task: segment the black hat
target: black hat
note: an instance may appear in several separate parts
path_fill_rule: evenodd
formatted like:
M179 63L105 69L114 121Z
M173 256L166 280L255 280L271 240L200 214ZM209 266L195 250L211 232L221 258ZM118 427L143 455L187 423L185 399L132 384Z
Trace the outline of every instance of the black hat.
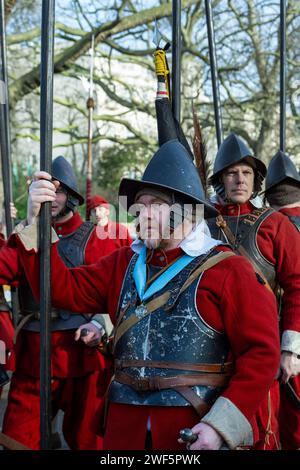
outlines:
M210 202L206 200L201 181L197 170L184 146L176 139L169 141L162 145L152 158L148 164L143 175L142 180L137 180L122 178L119 189L119 196L127 196L127 209L135 203L135 198L139 191L146 188L160 190L171 193L189 203L195 203L204 204L205 217L214 217L218 212Z
M62 156L59 156L53 160L52 165L52 175L53 179L57 180L65 187L72 198L75 199L74 205L81 205L84 203L84 199L79 192L76 177L72 167L68 161Z
M292 180L300 185L300 176L294 164L287 154L279 150L271 160L269 164L266 179L265 190L266 192L273 187L278 184L282 182L286 179Z
M262 161L255 157L247 146L240 137L232 133L223 141L217 153L214 165L213 174L210 179L212 184L218 192L218 188L220 185L220 177L223 171L233 165L240 163L247 163L254 169L256 177L255 186L255 191L260 191L262 181L266 174L267 170L265 165Z

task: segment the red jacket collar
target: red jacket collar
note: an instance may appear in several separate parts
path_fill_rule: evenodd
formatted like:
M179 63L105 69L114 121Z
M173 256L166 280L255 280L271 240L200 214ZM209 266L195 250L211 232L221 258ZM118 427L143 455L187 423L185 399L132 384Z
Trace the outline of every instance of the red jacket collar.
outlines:
M64 236L69 234L75 231L82 225L83 221L78 213L76 212L70 219L64 222L59 223L59 222L54 223L53 226L55 230L59 236Z
M219 204L216 204L216 207L222 215L231 216L235 216L247 214L252 212L255 208L250 201L246 201L248 202L239 205L237 204L227 204L223 206Z
M180 256L182 256L184 253L181 248L177 247L166 251L159 249L155 250L150 259L150 254L148 250L149 255L148 262L148 263L155 266L159 266L163 267L169 264L173 261Z
M159 249L158 249L154 251L152 257L149 261L149 265L150 264L154 266L159 266L163 267L169 264L177 258L185 254L183 250L181 248L177 247L166 251ZM231 251L231 249L222 245L220 245L215 247L216 252L217 251Z

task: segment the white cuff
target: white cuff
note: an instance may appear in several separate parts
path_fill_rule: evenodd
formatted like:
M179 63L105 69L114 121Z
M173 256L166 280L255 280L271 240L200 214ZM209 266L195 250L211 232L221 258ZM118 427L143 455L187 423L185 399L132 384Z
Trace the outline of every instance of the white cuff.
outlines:
M242 412L228 399L223 397L219 397L210 410L200 421L209 425L217 431L222 437L229 447L230 449L234 449L239 446L249 446L253 445L253 433L251 425Z
M39 231L38 223L36 221L35 223L25 226L25 228L23 224L19 224L19 225L16 231L18 236L27 252L33 250L36 252L38 251L39 239L38 235ZM51 232L51 243L56 243L59 239L56 233L52 227Z
M283 332L281 344L281 349L282 351L286 351L294 353L298 355L300 354L300 333L296 331L291 330L287 330Z
M98 313L94 315L93 316L93 320L94 320L99 324L101 325L108 337L111 336L113 329L113 325L110 319L110 318L109 314L105 313L102 314Z

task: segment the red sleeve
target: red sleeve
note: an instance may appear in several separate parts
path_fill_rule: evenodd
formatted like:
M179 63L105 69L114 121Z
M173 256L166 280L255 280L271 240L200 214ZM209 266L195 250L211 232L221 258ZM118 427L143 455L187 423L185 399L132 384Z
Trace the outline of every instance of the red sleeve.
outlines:
M53 305L58 308L70 310L74 312L97 312L110 313L113 321L115 315L122 283L128 263L133 253L130 248L123 248L114 252L107 256L101 258L97 263L74 268L67 268L61 259L58 253L56 243L51 248L51 273L52 278L51 283L52 288L51 295ZM19 238L18 243L21 258L26 275L34 294L37 299L39 298L39 254L32 250L27 252Z
M0 284L10 285L16 287L22 271L22 267L20 258L18 252L15 235L11 235L11 236L7 242L4 241L0 246Z
M130 236L128 239L128 233L126 227L122 226L125 231L121 230L119 234L118 226L116 223L112 230L108 233L104 232L105 237L103 237L103 232L96 226L90 237L86 247L85 254L85 264L92 264L96 262L101 258L125 246L130 246L131 242Z
M282 326L283 330L292 330L300 332L300 261L299 234L295 228L285 216L279 213L274 213L263 222L261 229L258 233L258 244L261 251L265 258L275 265L277 274L277 280L280 286L283 290Z
M89 265L98 262L101 258L110 254L120 248L119 244L116 240L108 238L102 239L97 236L96 226L90 237L87 244L85 251L85 264Z
M197 298L197 306L205 321L211 326L221 332L225 332L229 340L230 348L230 358L235 362L235 372L222 396L232 401L249 420L254 415L273 382L279 366L279 354L280 350L277 311L275 296L259 283L250 263L242 257L235 256L221 262L216 266L205 273L200 283Z

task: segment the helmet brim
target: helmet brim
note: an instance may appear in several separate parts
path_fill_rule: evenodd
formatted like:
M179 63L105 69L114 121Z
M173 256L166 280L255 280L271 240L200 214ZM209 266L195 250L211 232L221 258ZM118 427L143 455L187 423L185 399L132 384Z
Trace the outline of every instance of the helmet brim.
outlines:
M184 193L166 185L158 184L148 181L137 180L126 178L122 178L119 189L119 197L126 196L128 200L124 201L120 200L122 206L127 212L135 202L136 196L141 190L145 190L146 188L160 190L164 192L172 193L176 194L181 197L188 202L204 205L204 218L216 217L219 213L217 209L211 204L208 201L199 199L188 195Z

